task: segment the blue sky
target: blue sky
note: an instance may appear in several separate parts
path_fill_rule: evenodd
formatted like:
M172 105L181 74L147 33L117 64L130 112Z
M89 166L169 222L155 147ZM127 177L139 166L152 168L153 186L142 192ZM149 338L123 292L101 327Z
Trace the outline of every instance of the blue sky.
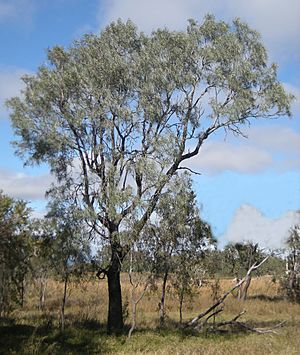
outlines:
M143 31L148 32L155 28L167 26L172 29L184 29L188 18L194 18L200 21L207 12L214 13L217 18L229 21L235 17L239 17L261 33L271 60L279 64L279 77L287 89L297 97L293 107L293 119L285 119L254 122L250 129L245 129L248 139L217 135L210 140L197 158L190 164L203 175L195 177L195 185L203 217L210 222L216 235L222 244L229 240L253 239L269 246L279 246L292 224L297 222L300 216L296 213L300 206L300 52L298 36L300 32L299 16L300 4L299 0L251 0L217 0L213 1L195 0L99 0L0 0L0 38L1 44L0 67L0 189L15 197L29 199L38 214L43 211L44 205L43 194L51 180L46 166L38 167L23 167L23 162L14 155L14 149L9 143L13 138L7 112L3 105L5 99L11 96L17 95L22 86L20 78L24 73L34 73L38 67L45 59L45 49L57 44L68 46L72 41L87 32L98 32L111 21L120 17L124 20L131 18Z

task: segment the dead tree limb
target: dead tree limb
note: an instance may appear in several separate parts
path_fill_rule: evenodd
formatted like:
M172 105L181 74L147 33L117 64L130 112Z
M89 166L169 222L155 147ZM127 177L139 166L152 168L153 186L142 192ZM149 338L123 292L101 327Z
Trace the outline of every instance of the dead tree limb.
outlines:
M246 311L244 310L241 312L232 319L228 321L219 322L215 324L215 327L220 327L229 325L233 325L238 323L237 321L242 315L246 313Z
M215 329L227 326L230 326L243 329L243 330L248 331L255 333L262 334L278 334L274 329L278 328L283 326L283 325L286 321L281 322L277 324L271 328L267 329L263 328L259 328L253 327L243 322L237 320L247 312L244 310L237 315L235 317L228 321L219 322L211 324L208 324L208 319L209 319L215 315L223 311L223 309L219 309L211 314L202 324L197 326L195 329L200 330L206 326L206 327L211 326L210 330L211 329L215 330Z
M224 308L223 307L221 308L216 310L208 316L205 320L200 326L200 327L196 329L204 328L208 323L208 320L215 316L223 311Z
M267 256L259 263L255 262L249 269L246 274L244 278L242 278L238 283L237 281L236 285L226 292L219 300L206 310L198 315L198 316L192 319L187 323L185 324L185 328L190 327L196 326L201 319L207 315L208 315L219 306L224 303L225 299L235 290L238 288L248 279L252 272L259 268L262 264L268 260L269 256Z
M252 327L247 324L243 322L235 321L237 322L232 322L231 325L235 325L246 330L256 333L262 334L266 334L270 333L274 334L278 334L274 329L281 327L282 327L285 322L281 322L277 324L273 327L269 329L259 328Z

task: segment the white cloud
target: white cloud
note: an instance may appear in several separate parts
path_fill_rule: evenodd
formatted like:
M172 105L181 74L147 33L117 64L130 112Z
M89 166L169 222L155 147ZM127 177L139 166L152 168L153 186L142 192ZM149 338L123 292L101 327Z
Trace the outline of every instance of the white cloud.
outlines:
M234 17L240 17L261 33L265 42L277 59L278 55L282 59L290 59L289 56L299 57L300 53L300 48L298 39L300 31L300 23L299 19L300 7L300 2L297 0L287 0L283 1L279 0L253 0L250 2L246 0L226 0L225 3L224 8L227 18ZM218 0L217 2L223 1L222 0Z
M278 248L283 247L285 241L288 236L290 228L300 223L300 213L295 211L289 211L283 214L280 218L274 219L270 219L266 217L258 210L254 207L249 205L242 205L236 212L224 236L225 242L236 242L251 241L259 244L260 246L270 248Z
M27 24L25 25L31 24L32 18L34 13L36 2L35 0L0 0L0 23L17 23L22 25Z
M20 94L20 90L25 86L21 79L22 76L29 73L25 69L12 67L7 68L0 68L0 118L7 117L8 113L5 107L5 100L11 97L16 96Z
M257 173L269 170L280 172L291 170L300 169L300 133L286 126L269 124L264 126L256 126L243 130L249 139L231 137L226 141L222 141L212 140L205 143L199 154L188 162L189 167L203 173L214 174L220 173L227 170L242 173Z
M297 0L287 0L283 1L275 0L252 0L251 2L247 0L218 0L212 1L206 0L152 0L151 2L146 0L106 0L103 7L103 1L100 2L101 20L103 16L104 11L106 16L105 21L106 24L121 17L123 20L132 19L141 29L149 32L154 28L167 26L172 29L181 29L185 28L188 18L193 18L201 20L206 13L214 13L217 17L227 20L238 17L247 22L261 33L265 42L278 61L278 57L289 59L291 55L299 58L300 50L298 37L300 32L300 23L299 19L300 7L300 2Z
M0 23L5 20L12 17L14 13L14 6L10 3L5 2L1 1L0 4Z
M46 190L48 189L53 181L53 177L49 174L47 174L36 176L32 176L21 173L13 172L1 169L0 172L0 187L4 193L12 197L21 199L30 200L44 199Z
M282 153L297 154L299 157L300 149L300 133L292 129L292 128L281 125L268 125L270 126L255 127L251 127L246 133L248 137L248 142L253 145L262 149L264 149L274 153L277 152Z
M184 1L180 0L154 0L150 1L132 0L114 0L112 1L106 1L107 7L107 15L106 22L108 23L119 18L120 18L126 21L129 17L142 30L149 32L157 28L166 26L172 29L185 28L187 21L187 19L191 17L193 10L197 9L199 1L193 0L188 0Z
M284 83L285 90L289 93L294 95L295 97L295 99L293 103L292 104L292 113L294 116L300 114L300 88L297 87L288 83Z
M264 151L251 146L245 145L239 146L233 145L227 142L222 142L214 141L206 144L201 150L199 155L190 161L189 166L201 172L213 174L219 173L226 170L236 171L242 173L257 173L262 171L271 166L272 162L272 158L270 154Z

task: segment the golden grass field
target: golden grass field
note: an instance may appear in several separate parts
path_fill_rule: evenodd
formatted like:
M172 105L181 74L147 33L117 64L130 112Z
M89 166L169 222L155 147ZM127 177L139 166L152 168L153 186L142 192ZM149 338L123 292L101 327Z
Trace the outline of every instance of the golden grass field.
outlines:
M248 300L244 302L238 302L231 294L227 299L225 307L218 320L224 320L232 318L242 310L247 311L241 320L249 322L252 326L269 328L282 321L286 321L283 327L278 329L276 334L260 334L245 332L237 332L199 333L178 328L179 315L178 310L178 302L171 288L168 293L166 301L168 318L166 328L158 329L158 316L159 288L155 291L148 291L138 306L137 323L137 329L129 340L125 334L117 337L105 335L105 323L107 311L107 292L105 279L100 281L92 277L91 280L70 283L66 312L66 329L63 335L59 331L59 312L63 285L57 281L49 280L47 286L45 307L43 311L38 310L38 287L34 285L28 286L24 307L13 312L14 322L8 322L0 327L0 354L161 354L300 354L300 305L292 304L288 302L281 297L278 283L274 283L269 277L254 278L250 287ZM212 305L212 289L209 283L199 289L193 301L185 304L183 316L186 321ZM126 325L130 326L130 286L126 274L122 275L123 297L124 304L128 304L128 315L126 319ZM225 280L220 281L222 292L232 287L232 280Z

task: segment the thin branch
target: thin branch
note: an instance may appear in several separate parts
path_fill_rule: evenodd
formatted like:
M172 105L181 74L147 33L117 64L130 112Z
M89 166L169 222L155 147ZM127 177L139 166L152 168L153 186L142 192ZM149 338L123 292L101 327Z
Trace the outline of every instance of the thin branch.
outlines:
M199 175L203 175L202 174L191 169L187 167L183 167L185 166L181 167L178 167L177 171L178 170L187 170L193 174Z

